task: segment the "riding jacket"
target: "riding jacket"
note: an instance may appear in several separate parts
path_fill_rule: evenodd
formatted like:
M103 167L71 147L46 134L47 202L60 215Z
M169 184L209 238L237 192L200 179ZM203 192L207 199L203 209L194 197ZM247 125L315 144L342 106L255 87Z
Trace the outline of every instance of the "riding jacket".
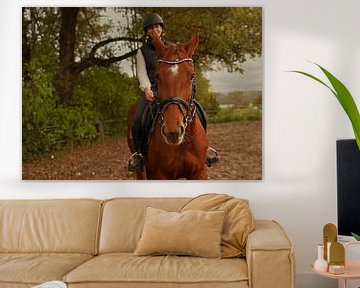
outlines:
M140 88L143 92L146 88L150 88L156 84L156 69L158 62L158 55L152 42L150 37L145 44L138 50L136 57L137 69L138 77L140 84Z

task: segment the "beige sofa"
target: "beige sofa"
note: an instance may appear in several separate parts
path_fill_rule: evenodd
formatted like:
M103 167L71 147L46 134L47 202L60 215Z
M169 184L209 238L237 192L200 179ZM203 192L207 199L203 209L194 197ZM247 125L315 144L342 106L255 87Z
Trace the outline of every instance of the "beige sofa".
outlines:
M150 206L170 211L177 211L190 199L184 198L117 198L103 201L92 199L39 200L0 200L0 287L30 287L50 280L61 280L67 283L68 287L111 287L132 288L137 287L158 288L167 287L171 288L186 287L195 288L204 287L239 288L243 287L262 288L294 288L294 260L292 244L285 232L278 223L268 220L255 220L255 230L249 235L246 248L246 258L213 259L185 256L134 256L133 252L141 236L144 218L145 207Z

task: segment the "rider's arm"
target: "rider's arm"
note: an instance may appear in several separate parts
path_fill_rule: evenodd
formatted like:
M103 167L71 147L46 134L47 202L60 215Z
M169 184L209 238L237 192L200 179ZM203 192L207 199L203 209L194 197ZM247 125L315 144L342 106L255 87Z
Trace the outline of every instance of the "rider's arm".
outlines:
M146 66L144 57L141 50L139 48L136 57L136 62L138 78L140 83L140 88L143 92L146 88L151 88L151 84L148 76Z

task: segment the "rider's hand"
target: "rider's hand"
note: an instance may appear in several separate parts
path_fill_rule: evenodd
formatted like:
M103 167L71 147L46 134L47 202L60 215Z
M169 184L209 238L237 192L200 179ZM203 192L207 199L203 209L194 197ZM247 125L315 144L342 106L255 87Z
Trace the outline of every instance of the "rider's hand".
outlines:
M153 91L149 88L145 88L144 93L145 91L145 97L147 100L152 102L153 100L154 102L154 96Z
M150 29L152 30L148 30L147 34L151 39L158 38L159 37L157 33L154 29Z

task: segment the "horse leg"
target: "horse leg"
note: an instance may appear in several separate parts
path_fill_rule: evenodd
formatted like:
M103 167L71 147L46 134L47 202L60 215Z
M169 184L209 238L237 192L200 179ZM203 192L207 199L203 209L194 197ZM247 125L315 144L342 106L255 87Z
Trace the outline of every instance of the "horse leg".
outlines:
M206 168L202 169L195 173L190 175L187 179L190 180L208 180L208 177L206 169L204 169Z

